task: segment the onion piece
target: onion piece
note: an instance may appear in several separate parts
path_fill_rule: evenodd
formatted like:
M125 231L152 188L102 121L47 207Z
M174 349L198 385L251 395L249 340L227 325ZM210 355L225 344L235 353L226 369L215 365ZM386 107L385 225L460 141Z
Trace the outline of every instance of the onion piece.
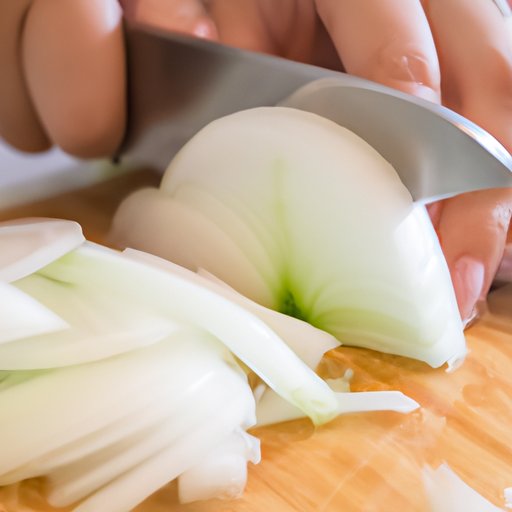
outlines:
M265 259L265 252L261 246L254 242L254 236L247 230L237 229L236 241L217 224L200 212L175 199L171 198L155 189L148 188L137 191L125 200L114 218L111 236L113 242L123 247L143 248L145 252L166 257L166 251L162 251L163 247L169 246L168 254L172 254L171 261L194 271L201 267L206 268L213 274L220 277L228 271L235 281L247 283L247 288L237 290L259 303L272 307L273 303L272 294L268 291L270 278L261 274L253 260L256 254L260 255L258 259ZM222 216L223 221L233 225L238 221L228 209L229 216ZM179 244L174 244L172 240L179 240ZM267 261L264 267L271 267ZM207 247L215 250L203 250ZM153 229L146 229L149 224ZM239 239L245 242L240 244Z
M507 487L509 488L505 488L503 493L505 502L505 507L509 509L511 509L512 507L512 487Z
M431 512L452 512L456 511L473 512L502 512L502 509L492 504L467 484L445 463L441 465L435 470L427 466L423 470L423 479Z
M383 391L380 401L367 392L350 398L333 392L278 335L296 339L289 345L297 349L308 363L314 366L323 352L337 344L332 337L309 325L253 303L214 278L202 276L140 251L117 252L87 242L29 276L2 286L53 312L69 327L62 332L10 340L0 346L0 369L10 365L31 370L0 371L0 411L9 411L0 422L0 486L28 478L46 476L49 500L53 506L70 506L83 499L75 511L125 510L133 507L169 481L183 474L183 481L179 484L184 501L219 493L225 496L240 493L246 481L246 461L259 461L259 444L242 431L256 422L254 399L245 374L231 353L235 354L287 400L300 407L319 425L341 412L387 408L411 409L411 402ZM208 477L209 483L190 484L194 475ZM45 417L39 429L33 429L33 417ZM308 340L319 341L314 349L307 348Z
M0 350L3 344L28 337L33 336L60 331L69 327L69 325L55 313L45 307L32 297L11 285L0 281ZM0 368L2 370L1 361L0 357Z
M169 413L169 404L165 390L160 393L153 393L148 403L140 408L130 412L111 422L107 426L94 431L72 442L63 445L34 459L10 472L0 476L0 485L9 485L23 480L53 473L59 468L78 462L93 454L98 453L106 448L153 426L167 417Z
M466 349L462 326L448 268L425 208L415 204L390 165L359 137L332 122L307 112L278 107L248 110L214 121L188 142L171 163L164 177L159 192L133 196L118 210L113 229L116 240L128 240L131 246L152 252L195 270L202 267L257 302L304 320L332 334L343 343L420 359L435 367L448 363L452 368L465 357ZM152 201L159 205L146 216L146 207ZM156 210L167 217L154 222ZM210 236L207 226L213 226L218 236ZM225 261L236 261L233 270ZM194 215L202 222L188 222ZM252 268L251 272L240 272L240 268Z
M41 270L41 275L84 287L99 288L107 287L129 300L140 300L148 307L185 323L199 326L212 334L224 343L237 357L254 371L284 398L303 410L317 425L333 419L336 412L336 398L326 383L306 366L282 340L261 320L237 304L197 283L197 275L187 270L188 277L165 271L172 264L146 254L141 254L138 262L132 255L130 256L88 243Z
M254 403L244 379L226 366L218 367L205 376L196 375L197 381L190 389L184 389L182 398L177 405L168 409L168 415L156 424L88 457L68 466L60 468L48 475L49 488L48 499L54 506L67 506L108 485L127 471L133 470L172 444L179 446L192 430L201 428L211 422L214 416L229 416L224 414L218 415L218 410L231 406L243 405L244 416L240 418L237 427L245 423L253 424L254 420L252 409ZM194 463L185 457L179 464L190 465ZM173 479L178 475L171 475L168 481ZM215 449L216 444L212 444L209 449ZM194 357L191 350L190 357Z
M224 442L209 453L199 464L184 472L178 478L179 503L187 503L214 498L227 499L232 499L240 497L245 489L247 477L247 461L256 464L260 462L260 443L258 439L241 430L236 430Z
M188 469L200 463L206 453L223 442L248 414L247 401L245 396L236 393L225 401L226 406L222 414L211 416L209 422L204 422L197 428L191 430L176 442L170 445L131 470L121 475L107 486L97 491L75 508L75 512L96 512L100 510L107 510L111 512L124 512L131 509L161 487L181 474ZM147 479L146 475L152 475L151 479Z
M48 483L48 499L53 506L68 506L81 499L86 499L76 510L126 510L132 508L164 484L199 462L198 458L212 451L235 431L251 426L255 422L254 400L246 379L222 344L203 331L190 329L178 331L160 343L101 361L67 368L35 373L33 379L26 379L2 390L0 394L0 410L10 412L0 423L2 454L0 462L0 485L35 476L46 476ZM35 430L30 420L34 417L44 417L45 421ZM167 460L162 453L176 455L176 459ZM162 471L151 471L155 464ZM117 381L125 385L111 385ZM13 372L14 377L24 372Z
M197 383L198 376L210 374L212 365L224 365L224 347L214 340L209 342L200 332L194 333L178 332L165 342L97 362L44 372L0 392L0 411L8 411L0 422L0 438L2 442L2 456L0 460L0 475L8 473L56 449L106 427L129 414L147 407L158 396L166 396L169 408L187 394L186 390ZM33 429L33 418L45 418L44 428ZM117 379L124 386L112 386ZM183 365L179 360L187 357L187 364ZM208 343L214 346L208 350Z
M413 411L420 407L418 403L409 397L398 391L377 391L373 392L336 392L337 404L337 415L351 413L377 411L393 411L401 413L408 413ZM305 417L304 413L292 405L284 400L270 389L267 389L258 402L256 407L257 421L257 426L263 426L297 419Z
M278 334L288 345L299 358L312 369L316 369L324 354L340 345L339 341L328 333L317 328L306 322L265 307L244 296L206 270L199 268L197 274L215 285L214 290L227 298L236 302L260 318ZM182 272L181 267L174 266L175 271ZM126 249L126 253L130 254L133 250ZM203 280L204 286L208 285Z
M70 327L64 330L34 336L14 337L15 342L0 344L0 370L23 370L43 368L54 368L98 360L158 342L173 332L182 328L180 324L173 322L172 318L155 314L139 302L134 303L123 297L110 293L104 288L99 292L88 287L72 286L61 281L34 274L14 283L14 286L42 304L59 317Z
M0 281L10 282L18 280L31 274L79 246L85 241L80 225L73 221L39 218L0 222L0 274Z

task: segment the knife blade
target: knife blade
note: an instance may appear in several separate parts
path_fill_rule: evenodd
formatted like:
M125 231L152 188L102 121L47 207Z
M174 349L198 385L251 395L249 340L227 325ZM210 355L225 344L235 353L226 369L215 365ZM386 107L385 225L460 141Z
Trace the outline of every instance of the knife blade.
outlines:
M128 130L119 156L129 166L147 166L163 171L181 146L204 126L215 119L245 109L261 106L281 105L306 110L326 117L355 132L382 154L394 167L415 201L426 203L463 192L485 188L512 187L512 156L494 137L467 119L444 107L347 74L227 46L139 25L128 24L126 28L128 77Z

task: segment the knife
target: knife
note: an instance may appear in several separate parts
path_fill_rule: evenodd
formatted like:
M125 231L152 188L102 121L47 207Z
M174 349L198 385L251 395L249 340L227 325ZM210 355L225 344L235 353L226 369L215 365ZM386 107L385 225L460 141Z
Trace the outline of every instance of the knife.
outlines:
M330 119L356 133L370 144L394 167L415 201L426 203L472 190L500 187L512 187L512 156L495 138L472 122L444 107L347 74L248 51L140 25L126 24L128 79L128 129L119 157L128 166L146 166L162 171L182 145L209 122L237 111L254 107L280 105L309 111Z

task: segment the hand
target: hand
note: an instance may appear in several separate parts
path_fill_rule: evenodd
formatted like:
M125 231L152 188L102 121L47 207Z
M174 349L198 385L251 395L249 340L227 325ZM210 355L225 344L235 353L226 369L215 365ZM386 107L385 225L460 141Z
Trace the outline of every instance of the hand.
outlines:
M15 147L24 151L32 152L45 150L55 142L66 151L81 156L91 156L113 152L123 135L125 116L125 79L124 54L121 27L121 10L115 0L17 0L13 2L5 0L0 3L0 68L3 74L0 83L0 136Z
M83 157L111 156L119 146L124 133L126 116L126 90L124 44L122 30L122 11L117 0L2 0L0 4L0 68L2 72L0 83L0 137L18 149L29 152L43 151L55 144L70 154ZM202 13L200 3L194 0L145 0L145 6L157 20L161 13L166 21L166 26L205 36L213 25ZM124 0L123 5L129 15L139 16L138 1ZM158 4L164 6L164 12L158 11Z
M461 315L466 322L475 317L477 303L485 299L504 254L507 232L511 223L512 201L512 189L503 189L468 193L442 202L437 205L432 218L441 242L446 259L449 265Z

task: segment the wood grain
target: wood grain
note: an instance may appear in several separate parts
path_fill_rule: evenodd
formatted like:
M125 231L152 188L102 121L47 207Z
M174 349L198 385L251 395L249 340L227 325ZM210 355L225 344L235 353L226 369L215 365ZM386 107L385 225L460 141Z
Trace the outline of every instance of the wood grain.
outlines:
M98 183L89 187L68 192L61 195L29 204L6 209L2 209L0 204L0 221L16 218L27 217L48 217L74 220L80 223L88 240L99 242L105 242L111 219L121 201L132 191L149 186L157 186L161 178L157 173L150 171L135 171L117 177L105 182Z
M422 470L426 463L435 466L444 461L472 487L496 505L503 506L503 489L512 485L512 286L498 290L491 298L490 308L467 333L469 355L462 367L450 374L441 369L435 370L420 362L361 349L342 347L329 353L321 363L320 372L327 376L341 376L348 367L354 371L353 390L399 389L421 403L421 409L409 415L383 412L347 415L315 430L307 419L254 430L262 442L263 463L250 468L247 490L242 498L229 502L216 500L188 505L178 505L175 485L171 484L137 508L137 512L336 512L389 512L398 510L425 512L429 510L422 481ZM144 185L154 185L158 178L151 173L136 173L124 179L119 179L37 204L0 213L0 219L34 215L73 218L82 224L88 237L102 242L108 230L109 220L120 199L129 191ZM29 512L50 510L41 500L39 491L43 483L35 481L23 484L24 492L20 495L16 487L0 489L0 512Z

